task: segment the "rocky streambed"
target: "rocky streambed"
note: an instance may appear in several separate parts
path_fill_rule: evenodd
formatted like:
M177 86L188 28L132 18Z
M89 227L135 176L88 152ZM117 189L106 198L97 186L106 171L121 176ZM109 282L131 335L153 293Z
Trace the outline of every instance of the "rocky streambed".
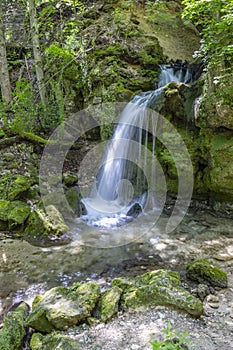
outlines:
M114 311L114 315L109 322L90 320L79 325L71 325L60 330L57 336L56 345L65 340L58 337L67 336L75 342L76 349L152 349L149 341L162 338L161 330L166 328L169 321L174 330L182 332L188 330L191 343L188 347L199 350L224 348L231 349L233 317L233 277L232 273L233 259L233 232L231 219L217 217L211 213L199 211L194 214L186 216L175 232L169 235L165 234L163 228L166 221L166 217L161 217L157 226L151 229L149 234L141 238L137 241L124 246L106 249L82 245L79 240L74 239L68 244L61 246L40 247L32 245L25 241L13 240L9 237L2 235L0 246L1 271L0 288L2 321L7 312L12 305L23 300L31 306L36 295L45 293L52 288L57 286L70 287L80 282L85 283L97 283L101 292L109 291L113 279L132 278L155 271L168 270L180 274L181 285L184 291L191 294L193 298L203 302L203 312L201 316L196 318L184 309L178 311L173 307L160 303L148 306L142 304L139 309L121 307ZM212 264L220 268L227 274L228 286L222 285L214 286L206 280L193 281L188 278L186 266L194 259L205 258ZM43 341L51 345L51 334ZM39 336L33 340L43 344ZM35 349L47 349L44 344L43 348L34 346Z

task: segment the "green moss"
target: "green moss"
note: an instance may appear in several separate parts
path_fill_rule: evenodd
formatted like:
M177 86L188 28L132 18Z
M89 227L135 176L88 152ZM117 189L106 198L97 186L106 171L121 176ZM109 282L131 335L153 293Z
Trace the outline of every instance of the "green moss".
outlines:
M10 208L10 202L6 200L0 200L0 220L5 222L8 221L8 217Z
M77 213L78 209L79 209L79 205L80 201L79 195L75 188L73 187L71 187L66 193L66 198L69 204L74 212Z
M25 230L25 234L32 237L36 237L45 235L47 236L51 235L60 236L67 232L69 228L65 223L61 214L54 205L48 205L46 208L46 212L42 209L37 209L32 212L31 213L28 219L27 226Z
M21 303L16 309L9 312L4 320L4 324L2 329L0 331L0 350L17 350L21 349L23 341L24 338L26 334L25 327L25 321L27 314L28 310L28 306L24 303Z
M179 273L163 270L156 270L134 278L118 278L113 280L113 285L117 286L123 290L122 300L123 302L124 308L137 308L142 306L153 307L157 305L166 305L183 310L194 316L199 317L203 312L203 308L202 303L188 292L181 286Z
M110 320L118 311L119 303L122 292L122 291L119 287L115 286L103 293L97 307L97 316L102 322L106 322Z
M48 291L34 301L32 311L27 320L27 325L39 331L47 333L57 329L59 330L63 330L69 327L77 324L91 316L91 313L96 305L100 295L100 288L98 284L94 282L90 282L82 284L76 284L70 289L63 287L56 287Z
M11 228L15 227L13 226L21 225L25 222L28 217L30 213L30 206L27 204L23 202L19 201L14 201L10 203L10 208L8 216L9 226Z
M15 180L11 182L8 192L8 199L11 200L19 199L20 197L24 196L26 192L30 189L31 185L30 181L26 178L20 175L18 175Z
M212 264L211 262L206 259L198 259L187 265L187 277L200 283L204 283L205 284L207 283L211 285L211 286L225 288L227 287L227 276L225 272Z
M77 340L75 340L67 336L57 333L53 333L46 336L41 335L43 334L38 333L34 333L32 337L30 342L30 346L32 350L56 350L60 349L69 350L76 350L80 349L80 346Z

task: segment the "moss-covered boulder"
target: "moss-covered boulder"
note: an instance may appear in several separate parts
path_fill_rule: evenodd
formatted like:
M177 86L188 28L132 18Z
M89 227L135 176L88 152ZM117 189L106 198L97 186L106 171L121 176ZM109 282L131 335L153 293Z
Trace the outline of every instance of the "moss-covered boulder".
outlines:
M42 209L35 209L30 215L28 219L27 226L25 230L25 234L34 237L46 235L47 236L60 236L67 232L69 228L65 223L62 216L55 206L51 205L46 207L46 212Z
M77 340L75 340L67 336L58 333L54 333L44 336L42 334L38 333L34 333L31 339L30 344L31 350L62 350L60 349L69 350L76 350L80 349L80 346Z
M28 310L28 305L22 302L13 310L9 312L8 313L4 320L4 324L2 329L0 331L0 350L17 350L22 348L23 341L26 335L26 333L25 326L26 328L25 320L27 316Z
M8 221L8 217L10 208L10 202L6 200L0 200L0 220L5 222Z
M153 307L160 305L165 305L174 307L187 312L192 315L198 317L202 315L203 311L203 306L201 301L192 295L182 287L179 273L165 270L156 270L134 278L117 278L113 280L113 286L119 286L123 291L122 300L124 308L138 308L142 306Z
M215 266L209 261L206 259L198 259L188 264L186 269L187 271L187 277L197 282L210 285L214 287L226 288L227 286L227 276L225 272L219 268Z
M119 287L115 286L110 289L104 292L102 295L97 307L97 318L99 318L102 322L106 322L108 321L118 312L119 308L119 303L122 292L122 291Z
M18 175L15 180L11 182L8 192L8 199L11 200L19 199L21 197L30 189L31 185L30 181L27 178L20 175Z
M50 290L43 295L36 297L33 303L32 311L27 320L27 325L37 330L48 334L54 330L63 330L71 326L78 324L91 315L91 313L96 305L100 296L100 288L98 284L94 282L89 282L82 284L76 284L70 289L63 287L56 287Z
M8 216L9 226L9 228L13 228L18 225L22 225L26 220L28 217L30 213L30 207L27 203L20 201L14 201L10 203L10 208Z

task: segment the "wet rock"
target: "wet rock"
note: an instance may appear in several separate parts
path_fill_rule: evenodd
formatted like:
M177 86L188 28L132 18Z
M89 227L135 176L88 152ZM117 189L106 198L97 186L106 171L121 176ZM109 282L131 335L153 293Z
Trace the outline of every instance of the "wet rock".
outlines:
M26 336L25 321L28 311L28 305L22 302L16 308L9 311L5 318L3 327L0 331L0 350L17 350L22 348L23 341L25 336Z
M77 324L89 317L97 302L100 296L100 288L98 284L94 282L89 282L84 284L76 284L70 289L63 287L55 287L44 294L39 296L34 299L32 312L27 319L27 325L37 330L45 333L49 333L56 329L61 330L65 330L66 328Z
M206 259L198 259L187 265L186 272L187 270L187 277L192 280L197 281L197 282L210 285L214 287L226 288L227 286L227 276L225 272L219 268L215 266L209 261Z
M110 320L118 311L119 303L122 292L122 291L119 287L115 286L103 293L100 300L99 301L97 309L97 316L102 322L106 322Z
M117 278L113 280L113 285L120 287L123 291L122 299L124 308L137 308L141 306L148 306L153 307L159 305L169 305L187 312L190 314L199 317L203 312L203 307L201 301L193 296L182 287L179 273L165 270L156 270L134 278Z
M43 334L38 333L34 333L31 339L30 346L32 350L56 350L60 349L71 350L76 350L80 349L80 347L78 341L71 338L67 336L59 334L60 333L53 333L46 336L41 335Z
M29 217L27 226L25 230L25 234L31 236L36 237L42 235L47 235L45 236L51 235L60 236L67 232L69 228L65 223L62 216L55 206L50 205L46 207L46 212L43 210L38 208L32 212Z

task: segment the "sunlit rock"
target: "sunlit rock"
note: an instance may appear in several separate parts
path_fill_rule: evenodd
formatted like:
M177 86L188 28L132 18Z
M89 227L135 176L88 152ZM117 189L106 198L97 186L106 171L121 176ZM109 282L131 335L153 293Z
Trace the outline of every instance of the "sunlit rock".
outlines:
M90 316L100 296L100 288L98 284L94 282L89 282L84 284L76 284L70 289L63 287L56 287L48 291L43 296L39 296L34 299L32 312L27 319L28 326L45 333L49 333L54 330L64 330L68 327L78 324Z
M197 317L202 315L203 311L203 306L201 301L192 295L182 287L179 273L165 270L156 270L134 278L117 278L113 280L113 285L120 287L123 291L122 299L124 308L138 308L144 306L154 307L158 305L165 305L174 307L187 312L192 315Z
M70 337L57 333L53 333L45 336L39 333L34 333L32 337L30 342L30 346L32 350L56 350L61 349L72 350L76 350L80 349L80 347L78 341L70 338Z

